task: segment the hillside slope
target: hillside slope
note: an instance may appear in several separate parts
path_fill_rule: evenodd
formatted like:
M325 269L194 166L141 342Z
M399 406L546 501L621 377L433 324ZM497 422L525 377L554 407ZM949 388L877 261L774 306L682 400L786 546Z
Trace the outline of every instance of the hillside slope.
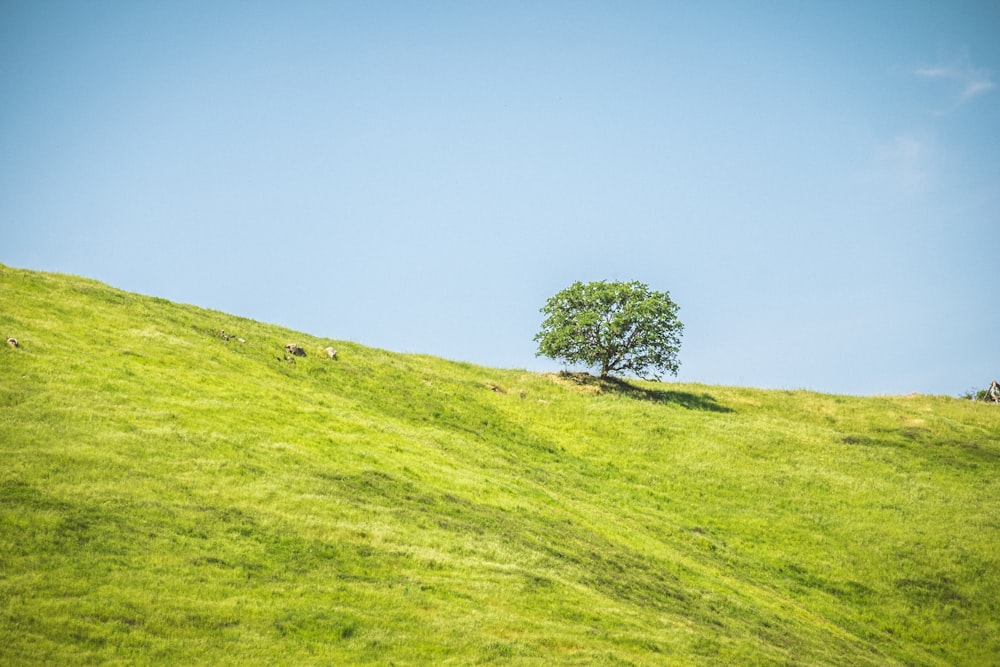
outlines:
M86 279L0 267L0 334L19 339L0 353L0 664L420 664L629 665L694 664L922 665L995 664L1000 660L1000 408L942 397L865 398L677 384L600 383L584 376L546 376L382 351L114 289ZM309 356L285 360L288 342L300 344ZM331 344L338 359L321 354Z

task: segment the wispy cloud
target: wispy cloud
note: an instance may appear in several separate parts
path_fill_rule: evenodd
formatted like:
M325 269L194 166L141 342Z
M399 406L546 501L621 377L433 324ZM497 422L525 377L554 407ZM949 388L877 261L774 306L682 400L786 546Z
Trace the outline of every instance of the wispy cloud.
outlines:
M983 92L985 92L993 89L997 86L991 80L987 78L988 79L976 80L968 82L962 96L963 99L968 99Z
M974 66L964 58L954 64L918 68L913 72L917 76L926 79L946 81L958 85L957 97L949 110L953 110L959 106L971 100L996 88L991 70Z
M866 174L866 181L880 185L893 192L910 195L921 192L931 185L932 176L931 165L931 149L927 142L912 136L896 136L892 141L875 148L875 153Z

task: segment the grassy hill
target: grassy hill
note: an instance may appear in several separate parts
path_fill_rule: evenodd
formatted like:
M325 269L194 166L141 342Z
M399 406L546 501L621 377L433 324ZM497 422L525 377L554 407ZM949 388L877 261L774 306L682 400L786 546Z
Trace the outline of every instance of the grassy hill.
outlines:
M1000 662L1000 408L941 396L867 398L681 384L603 383L582 375L547 376L392 353L118 290L90 280L0 267L0 333L21 343L0 348L0 659L1 664L531 665L797 664L810 665L988 665ZM309 356L285 361L288 342L300 344ZM321 353L329 344L340 352L335 360Z

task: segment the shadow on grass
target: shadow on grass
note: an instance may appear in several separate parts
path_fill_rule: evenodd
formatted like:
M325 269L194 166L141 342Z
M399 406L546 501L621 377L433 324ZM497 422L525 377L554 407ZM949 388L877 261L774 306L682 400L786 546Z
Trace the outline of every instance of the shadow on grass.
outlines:
M601 378L585 373L578 373L563 371L558 376L562 381L583 387L595 393L619 394L630 398L664 404L677 405L686 409L722 413L730 413L734 410L719 403L708 393L699 394L688 392L666 389L642 387L623 379L611 377Z

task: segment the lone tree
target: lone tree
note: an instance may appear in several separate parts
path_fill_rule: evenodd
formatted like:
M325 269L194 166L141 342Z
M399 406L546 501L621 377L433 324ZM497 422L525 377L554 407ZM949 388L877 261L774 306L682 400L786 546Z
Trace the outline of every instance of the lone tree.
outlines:
M631 373L639 377L660 379L663 371L676 375L679 364L677 357L683 326L677 317L678 306L671 300L667 292L656 292L639 282L599 282L585 283L578 282L552 296L541 310L546 316L534 340L538 342L538 355L599 368L601 377L605 378L614 373Z

